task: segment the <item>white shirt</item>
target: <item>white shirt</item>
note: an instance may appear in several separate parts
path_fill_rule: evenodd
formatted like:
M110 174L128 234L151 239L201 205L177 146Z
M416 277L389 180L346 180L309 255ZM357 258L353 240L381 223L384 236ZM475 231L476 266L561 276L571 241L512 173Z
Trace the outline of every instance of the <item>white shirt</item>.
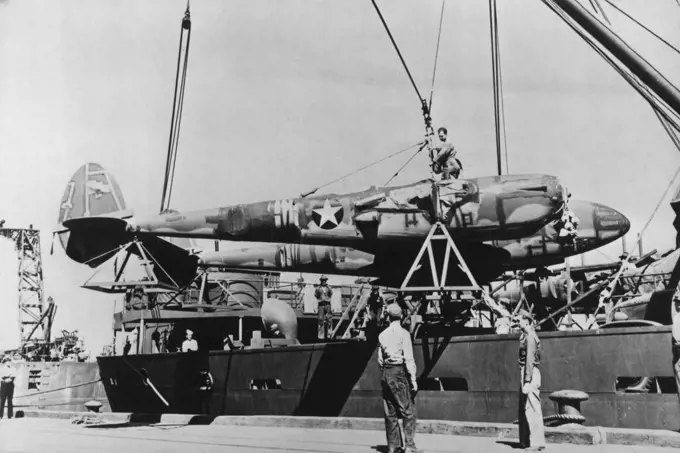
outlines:
M414 387L416 388L416 367L413 352L411 338L409 332L402 328L398 320L391 322L390 326L382 332L379 336L378 363L381 371L385 365L396 365L405 364L408 375Z
M1 375L2 381L6 378L16 378L16 371L14 367L9 365L10 364L5 364L2 369Z
M194 339L188 340L187 338L182 344L182 351L185 352L192 351L196 351L198 350L198 346L196 340Z
M674 315L673 319L672 330L672 336L676 343L680 344L680 312L679 312Z

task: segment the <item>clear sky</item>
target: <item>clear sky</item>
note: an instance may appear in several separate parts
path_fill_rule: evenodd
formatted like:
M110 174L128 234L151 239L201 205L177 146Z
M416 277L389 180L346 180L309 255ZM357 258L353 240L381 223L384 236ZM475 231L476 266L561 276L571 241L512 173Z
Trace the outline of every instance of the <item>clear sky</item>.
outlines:
M191 53L172 207L182 210L297 195L420 140L424 132L419 103L369 0L318 1L308 0L193 0ZM73 172L86 161L101 163L117 177L128 205L138 213L157 212L160 201L169 128L180 25L186 4L185 0L115 1L0 0L0 185L0 215L12 228L33 225L42 230L46 295L52 295L59 306L55 328L79 329L95 354L111 339L112 297L79 288L92 271L67 259L58 243L50 256L51 232L56 223L61 195ZM680 162L679 155L644 100L552 12L538 0L502 0L498 2L509 163L511 173L546 173L560 176L576 198L603 203L624 213L632 222L629 245L646 222ZM477 0L447 1L433 108L434 125L447 125L465 166L465 176L490 175L496 172L488 3ZM423 94L429 94L441 1L381 1L379 5ZM605 6L616 31L675 83L680 85L680 57L635 27L611 7ZM679 47L680 9L675 0L618 0L614 2ZM330 187L329 191L351 190L384 183L407 158L405 154ZM673 214L666 200L644 239L645 249L674 246ZM394 183L406 183L428 176L424 154L403 171ZM2 300L2 314L15 309L16 300ZM619 244L602 250L612 258L620 254ZM602 254L592 253L585 262L605 261Z

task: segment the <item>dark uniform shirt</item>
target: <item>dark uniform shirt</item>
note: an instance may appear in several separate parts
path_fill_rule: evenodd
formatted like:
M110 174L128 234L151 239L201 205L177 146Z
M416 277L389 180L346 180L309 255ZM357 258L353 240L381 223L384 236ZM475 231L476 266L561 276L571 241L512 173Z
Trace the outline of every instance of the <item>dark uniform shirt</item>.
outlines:
M383 297L378 294L370 294L369 298L367 303L371 311L376 312L380 310L383 306L384 305L384 301Z
M330 303L333 293L333 291L331 287L327 285L319 285L315 290L315 296L319 303Z

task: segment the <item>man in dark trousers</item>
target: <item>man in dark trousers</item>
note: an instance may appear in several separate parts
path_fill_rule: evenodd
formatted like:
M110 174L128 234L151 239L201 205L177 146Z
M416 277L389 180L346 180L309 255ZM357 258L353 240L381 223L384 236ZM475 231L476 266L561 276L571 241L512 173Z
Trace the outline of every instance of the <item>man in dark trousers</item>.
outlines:
M9 419L13 418L13 403L14 383L16 376L16 371L12 363L9 355L2 359L2 366L0 374L0 418L3 418L4 414L4 408L6 403L8 409L7 413Z
M541 376L540 371L540 341L533 327L533 317L528 311L521 309L515 319L521 330L519 354L520 377L519 410L519 438L521 447L531 451L539 451L545 448L544 428L540 397Z
M390 324L379 336L378 363L382 374L381 382L384 406L386 433L389 453L396 453L401 447L401 438L399 429L398 418L403 419L403 424L406 449L406 453L418 452L414 440L416 425L416 419L414 409L414 397L418 389L416 371L411 339L409 332L401 327L400 321L402 316L401 308L395 302L386 308Z
M315 297L317 301L318 329L318 338L322 340L329 338L332 332L332 320L331 301L333 294L333 290L327 283L328 278L323 274L320 278L320 283L315 290Z

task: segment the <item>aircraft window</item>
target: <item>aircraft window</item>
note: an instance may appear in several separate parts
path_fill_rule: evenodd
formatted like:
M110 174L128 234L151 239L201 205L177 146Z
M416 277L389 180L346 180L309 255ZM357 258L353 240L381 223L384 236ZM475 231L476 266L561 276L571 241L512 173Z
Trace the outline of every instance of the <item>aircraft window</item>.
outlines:
M250 386L251 390L267 390L282 389L282 385L281 381L277 378L270 378L268 379L251 379Z
M467 380L465 378L457 377L428 377L423 379L419 380L419 389L422 391L469 391Z
M677 389L674 377L655 377L651 378L647 377L617 377L616 382L616 391L619 392L628 394L632 393L639 394L677 394Z

